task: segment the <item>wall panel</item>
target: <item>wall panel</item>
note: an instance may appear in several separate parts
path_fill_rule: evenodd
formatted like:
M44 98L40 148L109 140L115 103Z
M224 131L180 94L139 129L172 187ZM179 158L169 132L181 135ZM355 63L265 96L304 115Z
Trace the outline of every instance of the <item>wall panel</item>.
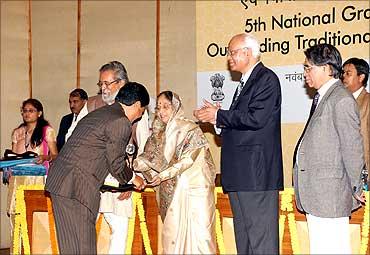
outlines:
M7 148L11 148L11 133L14 128L19 125L21 121L20 110L20 105L23 99L29 97L28 64L28 26L27 22L28 12L28 1L1 1L1 92L0 96L1 110L1 153ZM0 248L10 247L10 236L9 219L6 214L7 186L0 184L1 193L0 240Z
M76 87L76 59L77 53L76 49L77 27L77 1L32 1L32 43L33 97L39 99L44 105L45 116L50 122L53 127L57 129L62 116L70 112L68 105L68 95L71 90Z
M192 119L192 112L196 105L196 58L195 23L196 19L195 14L195 1L161 1L160 4L160 65L160 90L172 90L181 96L184 106L185 114Z
M118 60L124 64L128 72L130 80L142 83L148 88L150 94L154 97L155 93L155 21L156 17L155 6L155 1L82 1L81 10L81 87L87 90L90 97L97 93L98 70L104 64L113 60Z

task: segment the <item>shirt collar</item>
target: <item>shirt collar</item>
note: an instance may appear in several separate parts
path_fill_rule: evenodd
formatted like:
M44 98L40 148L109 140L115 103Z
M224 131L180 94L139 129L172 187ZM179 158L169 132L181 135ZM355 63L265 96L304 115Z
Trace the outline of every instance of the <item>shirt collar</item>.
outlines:
M364 88L362 85L361 88L360 88L356 91L352 93L353 96L356 100L358 98Z
M321 88L319 88L317 92L320 94L320 99L323 98L323 97L332 85L338 81L338 79L332 78L331 79L321 86Z
M259 60L251 69L246 72L247 73L242 74L241 81L241 82L246 83L248 80L251 74L254 69L260 62Z
M77 119L75 113L73 117L73 122L77 122L82 119L82 118L88 114L87 103L87 101L77 116Z

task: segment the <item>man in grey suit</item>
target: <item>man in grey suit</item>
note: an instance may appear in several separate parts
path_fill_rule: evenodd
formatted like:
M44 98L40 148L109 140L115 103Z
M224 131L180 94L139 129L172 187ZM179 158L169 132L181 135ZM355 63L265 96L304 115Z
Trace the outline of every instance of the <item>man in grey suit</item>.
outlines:
M79 122L72 135L62 149L49 171L45 189L51 194L60 254L97 254L95 224L99 207L100 199L99 189L110 172L122 185L131 180L137 189L143 189L145 185L142 179L138 176L133 177L132 170L126 166L125 156L125 149L131 135L131 123L140 118L149 102L149 94L143 85L131 81L119 90L115 104L103 107L89 114Z
M339 79L342 61L340 53L334 46L327 44L320 44L309 48L305 51L304 74L305 80L308 86L317 90L313 102L308 122L298 143L295 156L294 175L294 184L297 208L306 213L309 233L311 254L351 254L349 223L350 212L360 206L360 202L365 202L361 196L362 188L360 176L364 163L363 146L360 131L360 123L359 114L356 102L352 96L345 88Z

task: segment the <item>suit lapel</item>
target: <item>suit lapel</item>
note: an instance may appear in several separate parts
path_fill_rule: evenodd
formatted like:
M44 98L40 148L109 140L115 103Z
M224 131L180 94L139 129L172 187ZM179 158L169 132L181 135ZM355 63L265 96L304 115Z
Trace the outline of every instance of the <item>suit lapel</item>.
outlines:
M68 124L67 122L68 126L67 128L68 130L71 125L73 121L74 114L72 113L71 113L68 118Z
M315 110L309 123L308 124L307 129L305 133L307 133L311 127L313 122L322 114L326 102L332 93L340 86L340 82L339 81L335 83L334 83L327 91Z
M235 108L237 105L240 99L247 91L253 84L254 79L256 78L257 74L261 68L263 68L264 66L261 61L260 63L256 65L256 66L253 70L250 76L246 82L246 83L243 88L237 100L231 106L230 110ZM233 98L234 99L235 97L235 93Z

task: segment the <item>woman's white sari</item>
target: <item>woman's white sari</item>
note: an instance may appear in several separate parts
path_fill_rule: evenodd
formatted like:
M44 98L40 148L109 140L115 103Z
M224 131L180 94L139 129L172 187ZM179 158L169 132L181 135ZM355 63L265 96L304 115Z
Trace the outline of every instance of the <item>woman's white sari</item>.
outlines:
M172 104L174 112L166 126L158 117L153 121L153 133L149 138L144 149L144 153L137 157L134 164L135 171L141 171L149 182L158 173L162 181L157 190L157 199L163 224L162 238L164 254L216 254L215 227L215 207L214 194L215 166L209 148L208 142L200 128L192 121L184 118L184 113L178 96L174 94Z

